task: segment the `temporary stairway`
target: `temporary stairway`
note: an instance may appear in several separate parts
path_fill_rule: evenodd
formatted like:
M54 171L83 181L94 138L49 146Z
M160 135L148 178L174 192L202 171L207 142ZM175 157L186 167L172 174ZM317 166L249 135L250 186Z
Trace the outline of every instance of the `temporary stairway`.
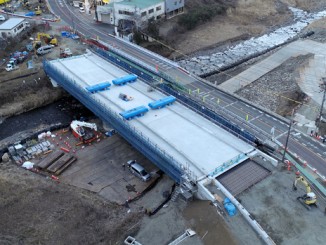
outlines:
M197 188L195 184L185 175L184 174L181 178L179 186L177 187L172 195L171 200L172 201L174 202L179 196L181 194L183 198L187 201L191 199L192 199L193 195L197 190Z
M180 187L177 187L172 195L171 200L173 202L175 202L177 199L180 193L181 192Z

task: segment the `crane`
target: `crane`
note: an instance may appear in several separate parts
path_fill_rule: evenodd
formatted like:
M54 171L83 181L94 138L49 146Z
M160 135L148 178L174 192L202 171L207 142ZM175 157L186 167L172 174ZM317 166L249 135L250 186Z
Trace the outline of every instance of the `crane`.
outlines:
M97 125L94 123L89 123L75 120L71 122L70 126L72 130L73 135L81 141L86 144L90 143L96 139L97 138L97 134L96 136L95 131L97 131Z
M297 183L300 182L306 187L306 194L302 195L304 196L300 196L296 199L302 204L309 210L311 209L311 206L317 206L317 199L315 193L311 191L311 189L310 185L307 181L300 173L296 173L296 178L293 184L293 190L297 191Z

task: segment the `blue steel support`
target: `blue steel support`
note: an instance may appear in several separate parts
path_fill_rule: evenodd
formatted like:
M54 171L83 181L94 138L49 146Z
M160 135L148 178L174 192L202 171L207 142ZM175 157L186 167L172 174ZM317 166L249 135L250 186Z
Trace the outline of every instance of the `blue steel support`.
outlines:
M172 157L155 145L147 138L147 139L142 136L141 132L136 131L136 129L131 127L127 122L120 118L118 114L112 111L99 102L94 99L94 96L88 93L74 81L60 72L47 61L44 59L43 64L44 72L50 77L84 105L105 122L113 126L119 133L123 137L150 160L155 164L164 172L177 182L180 183L181 177L183 173L181 169L181 165L177 162Z

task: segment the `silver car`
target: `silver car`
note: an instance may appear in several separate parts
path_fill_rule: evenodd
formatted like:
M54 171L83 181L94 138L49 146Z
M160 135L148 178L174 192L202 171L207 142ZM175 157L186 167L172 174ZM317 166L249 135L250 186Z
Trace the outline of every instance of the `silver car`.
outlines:
M131 172L142 180L146 182L146 181L150 180L151 176L150 175L140 164L135 161L137 160L129 160L127 163L128 167Z

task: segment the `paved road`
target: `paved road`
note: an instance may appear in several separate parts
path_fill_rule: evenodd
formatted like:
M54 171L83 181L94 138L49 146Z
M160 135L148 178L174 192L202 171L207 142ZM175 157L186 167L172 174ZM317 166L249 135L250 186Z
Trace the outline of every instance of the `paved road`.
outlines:
M89 37L97 37L118 49L124 52L143 63L151 67L167 74L178 82L182 84L188 89L190 94L199 98L206 103L213 105L219 113L236 123L244 129L252 133L262 141L266 141L272 139L272 129L274 129L274 137L281 142L285 142L285 137L287 132L288 126L285 120L273 116L261 110L254 106L247 104L233 96L219 90L181 69L178 65L159 56L109 35L113 32L113 28L107 25L94 22L92 17L83 13L79 13L77 9L68 5L62 0L56 0L49 3L54 13L61 17L66 23ZM316 168L321 174L326 176L326 161L322 158L326 156L326 149L323 145L312 143L311 138L301 134L300 138L290 139L288 148L296 153L309 163L312 167Z

